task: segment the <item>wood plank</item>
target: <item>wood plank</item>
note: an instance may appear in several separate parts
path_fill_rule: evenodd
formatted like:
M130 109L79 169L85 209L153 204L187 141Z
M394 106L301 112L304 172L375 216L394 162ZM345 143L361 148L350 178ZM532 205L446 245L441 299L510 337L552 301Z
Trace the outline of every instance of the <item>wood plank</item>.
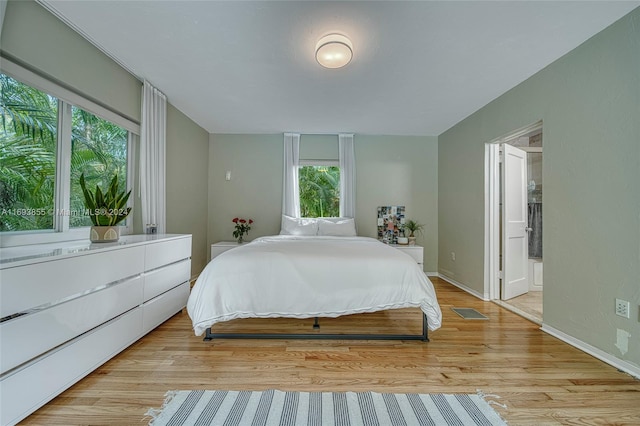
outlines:
M507 406L492 406L511 425L617 424L640 424L640 381L540 331L538 326L495 304L477 299L439 279L433 278L443 313L443 328L429 334L432 342L236 340L204 342L193 334L187 313L178 314L29 417L22 425L145 424L145 412L151 407L160 407L168 390L193 389L265 390L270 388L305 391L359 391L436 393L475 393L480 389L486 394L500 395L498 402ZM354 331L357 326L364 331L393 332L406 329L413 333L421 327L418 310L413 309L400 310L346 317L321 322L323 329ZM268 330L272 332L309 331L312 321L278 319L236 321L224 325L225 331ZM487 321L464 320L450 310L452 306L473 308L490 317Z

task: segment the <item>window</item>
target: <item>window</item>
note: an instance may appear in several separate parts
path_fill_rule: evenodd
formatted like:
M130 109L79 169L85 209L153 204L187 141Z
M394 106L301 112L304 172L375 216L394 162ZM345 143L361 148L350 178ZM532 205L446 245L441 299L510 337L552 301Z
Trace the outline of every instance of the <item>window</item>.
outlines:
M309 165L299 167L299 179L300 211L302 217L340 217L340 170L339 166Z
M300 160L300 134L292 133L284 133L284 156L282 214L294 217L355 217L355 159L354 134L338 134L339 160Z
M102 189L107 188L113 176L117 174L120 182L126 182L127 170L127 153L128 131L112 123L82 109L72 106L71 178L70 205L69 223L70 227L91 226L92 224L88 214L85 210L83 194L79 184L80 175L84 173L88 189L99 185Z
M0 74L0 120L0 232L53 229L53 217L56 163L56 150L58 115L58 99L22 83L4 74Z
M127 161L131 156L133 130L138 132L138 125L23 68L3 60L3 68L10 67L11 73L0 72L0 230L3 246L85 238L87 232L73 233L74 229L91 225L79 184L79 177L83 172L90 187L107 186L114 174L118 175L120 182L127 182L127 189L131 188L132 165Z

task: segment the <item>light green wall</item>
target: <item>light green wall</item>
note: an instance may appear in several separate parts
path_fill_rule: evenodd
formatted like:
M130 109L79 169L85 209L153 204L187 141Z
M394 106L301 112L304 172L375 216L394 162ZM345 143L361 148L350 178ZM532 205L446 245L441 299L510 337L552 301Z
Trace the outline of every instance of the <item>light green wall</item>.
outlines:
M41 74L135 121L140 122L141 106L141 82L36 3L32 1L9 1L0 39L2 53L24 66ZM167 112L167 231L175 233L193 234L192 273L198 274L207 260L206 232L207 221L208 133L168 103ZM139 202L134 204L134 230L140 232L142 228L140 223Z
M438 146L436 137L384 136L355 135L356 175L356 221L359 235L377 238L377 207L389 205L405 205L407 218L415 220L426 225L422 235L418 235L416 243L424 247L424 271L429 272L437 271L438 257L437 251L438 241Z
M256 221L246 239L251 240L259 236L279 234L280 228L282 205L283 134L268 135L212 134L210 138L209 155L209 244L221 241L234 241L232 218L239 217ZM231 171L231 180L225 181L226 171Z
M484 143L509 132L542 119L544 143L543 245L544 259L544 323L620 359L640 366L640 326L638 308L640 301L640 67L640 8L636 10L560 59L439 136L439 233L440 271L477 292L483 293L484 213ZM621 298L631 302L631 320L614 315L614 298ZM631 333L628 351L617 349L616 344L617 329ZM457 254L455 263L447 256L452 250Z
M356 222L359 235L376 237L376 225L377 205L406 205L408 216L426 224L425 234L418 238L418 244L425 245L425 271L435 271L437 266L437 162L438 150L437 137L376 136L355 135L356 175ZM255 224L249 235L249 239L279 233L282 203L283 135L231 135L213 134L210 140L209 161L209 243L232 240L233 225L230 221L237 216L254 219ZM231 171L231 181L225 181L225 171ZM323 137L328 144L338 139ZM301 135L302 142L308 136Z
M171 105L167 107L166 159L166 228L168 233L192 234L192 253L191 268L193 276L199 274L208 261L207 240L208 212L208 162L209 136L208 132L196 125L188 117Z
M72 90L139 123L141 111L141 82L134 77L34 1L12 1L8 2L2 31L0 47L4 55L29 68L43 73L54 81L71 88Z

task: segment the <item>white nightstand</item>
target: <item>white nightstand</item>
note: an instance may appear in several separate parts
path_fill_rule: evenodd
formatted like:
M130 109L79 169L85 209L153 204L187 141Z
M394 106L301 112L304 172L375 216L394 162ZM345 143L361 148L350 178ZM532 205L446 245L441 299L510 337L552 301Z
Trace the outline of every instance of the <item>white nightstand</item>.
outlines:
M211 245L211 255L210 259L212 259L226 251L240 246L247 243L246 242L240 243L233 241L225 241L221 242L215 243Z
M388 244L392 247L402 251L409 255L422 267L423 265L423 247L418 245L406 245Z

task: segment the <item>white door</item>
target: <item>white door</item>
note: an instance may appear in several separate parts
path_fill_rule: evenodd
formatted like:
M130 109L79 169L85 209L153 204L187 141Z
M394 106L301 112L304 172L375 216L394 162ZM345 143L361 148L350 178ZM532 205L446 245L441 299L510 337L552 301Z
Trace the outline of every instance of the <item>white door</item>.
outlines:
M526 183L527 177L527 171L526 152L507 144L503 144L502 179L502 268L501 299L506 300L528 292L528 241L527 228L528 224Z

